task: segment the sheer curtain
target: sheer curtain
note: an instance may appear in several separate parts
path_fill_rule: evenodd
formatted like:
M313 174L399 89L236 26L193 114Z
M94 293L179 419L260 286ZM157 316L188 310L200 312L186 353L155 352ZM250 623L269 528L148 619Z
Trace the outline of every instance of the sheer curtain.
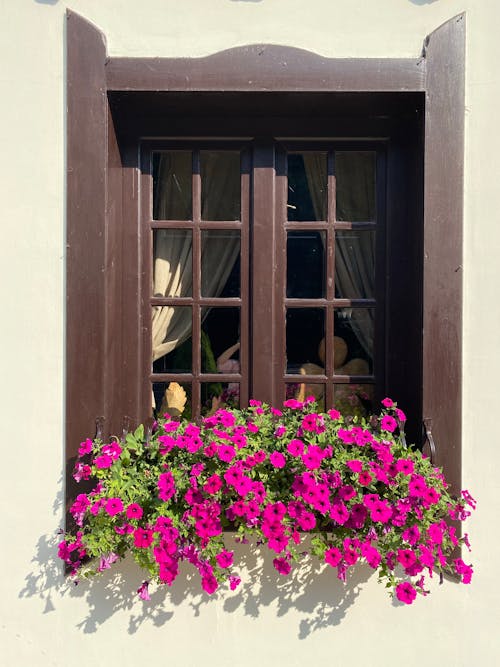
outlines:
M192 235L190 230L156 230L154 254L153 293L155 297L183 297L192 295ZM239 165L235 176L234 163L224 158L224 153L210 153L204 163L202 216L206 220L230 220L239 215ZM202 232L201 257L203 270L202 295L209 297L219 296L231 272L239 253L239 236L235 234L214 234ZM167 220L189 220L191 216L191 187L182 187L182 180L175 175L182 153L166 153L161 156L158 170L157 193L155 200L155 218ZM192 307L154 306L152 315L153 361L157 360L175 349L191 335L192 325Z
M336 154L336 171L341 177L337 177L337 220L356 221L369 221L373 215L374 207L373 162L367 158L368 152L347 152L343 151ZM374 294L375 259L372 234L365 232L356 233L345 232L336 234L335 280L339 293L347 298L363 298ZM324 154L313 153L304 153L304 167L311 197L317 220L326 219L324 210L325 164ZM374 327L374 309L359 309L353 308L351 314L352 328L365 352L371 357L373 351Z

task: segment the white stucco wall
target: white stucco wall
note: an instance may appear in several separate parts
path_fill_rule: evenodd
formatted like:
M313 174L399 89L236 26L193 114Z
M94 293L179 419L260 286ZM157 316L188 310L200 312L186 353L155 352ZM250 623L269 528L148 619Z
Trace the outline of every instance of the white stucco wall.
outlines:
M224 666L329 664L363 666L429 665L487 667L500 664L498 594L498 509L500 448L497 433L500 313L498 290L500 282L500 137L496 123L500 102L499 41L500 5L494 0L101 0L0 0L0 117L2 242L1 247L2 453L0 488L2 493L0 619L0 660L6 667L103 665L127 667L160 661L179 667L193 665ZM361 569L357 581L344 589L326 572L310 585L284 586L266 564L253 594L208 599L184 578L156 605L135 604L129 592L141 579L133 566L118 570L128 577L120 591L93 585L70 590L53 558L55 532L62 522L64 343L64 262L65 240L64 191L65 122L64 117L64 17L67 6L93 22L106 34L110 55L197 56L252 42L278 43L305 48L327 56L418 56L424 36L461 10L467 11L467 42L464 302L464 483L479 500L479 510L469 525L476 575L471 587L447 583L411 607L393 606L373 576ZM249 553L250 567L259 565Z

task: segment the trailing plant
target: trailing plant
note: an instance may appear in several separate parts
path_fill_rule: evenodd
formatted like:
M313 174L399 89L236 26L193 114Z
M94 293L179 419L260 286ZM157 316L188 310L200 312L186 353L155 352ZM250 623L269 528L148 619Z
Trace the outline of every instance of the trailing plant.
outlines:
M470 583L473 568L455 555L457 546L469 543L466 536L458 538L453 522L465 520L476 503L466 490L459 499L452 497L442 473L420 451L406 446L402 430L405 414L389 399L384 399L382 413L369 419L344 418L334 409L325 414L316 413L314 401L289 399L279 411L255 400L244 410L221 409L198 424L178 421L166 415L146 433L143 425L120 441L87 440L81 443L74 474L76 481L94 481L92 492L79 494L70 509L77 527L59 543L59 554L75 577L96 575L129 553L148 575L138 592L142 599L149 599L148 586L151 580L170 586L178 575L180 561L188 561L199 571L202 588L211 595L226 581L233 590L240 584L231 544L249 541L267 546L273 554L274 568L286 577L295 564L312 555L333 568L342 581L358 562L366 562L399 600L410 605L419 593L426 595L426 579L449 571L457 574L463 583ZM306 550L303 537L312 534Z

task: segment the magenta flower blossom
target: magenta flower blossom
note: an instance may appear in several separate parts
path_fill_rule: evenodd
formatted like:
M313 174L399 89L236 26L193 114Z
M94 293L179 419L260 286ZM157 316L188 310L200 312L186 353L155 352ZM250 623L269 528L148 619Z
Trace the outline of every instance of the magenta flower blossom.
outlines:
M105 511L107 512L109 516L114 516L122 512L124 508L122 500L119 498L109 498L106 503L105 507Z
M472 578L473 570L472 566L466 565L462 559L456 559L452 562L454 562L455 570L457 574L461 575L461 579L462 583L466 584L470 583Z
M218 584L217 580L213 574L212 574L202 577L201 585L203 589L207 594L212 595L218 588Z
M396 597L402 602L406 604L412 604L416 597L417 593L414 587L408 582L400 582L396 587Z
M299 456L303 453L304 449L304 443L300 440L294 439L289 442L287 446L287 450L290 455L295 457Z
M342 553L338 548L333 547L325 551L325 562L329 564L330 566L335 567L339 565L343 558Z
M412 474L414 470L414 464L412 460L406 459L399 459L396 463L396 467L397 471L402 473L408 476Z
M137 519L137 520L141 519L143 515L143 511L142 507L138 504L137 503L133 503L129 505L128 506L126 510L126 515L128 519Z
M282 453L275 451L270 454L269 459L270 463L276 468L282 468L286 465L286 461L285 457Z
M111 456L107 454L103 454L96 457L93 462L96 467L100 469L104 469L109 468L113 464L113 460Z
M363 465L362 461L358 460L350 460L346 462L347 467L353 472L360 473L363 469Z
M134 531L134 546L138 548L148 548L152 543L154 538L154 534L152 530L140 528L136 528Z
M151 599L148 590L149 582L145 580L137 590L137 592L141 600L148 601Z
M295 399L288 399L283 403L284 407L287 407L293 409L301 409L304 407L304 403L299 401Z
M397 427L397 423L395 419L389 415L385 415L381 420L381 429L391 433L394 432Z
M224 550L216 555L216 559L217 563L221 568L225 569L231 567L233 564L234 556L234 552L231 552Z
M291 566L286 558L275 558L273 561L273 565L279 574L285 575L285 576L289 574L291 570Z
M382 405L386 408L391 408L394 404L393 400L387 397L381 401Z
M78 450L78 456L81 457L92 452L93 443L91 442L93 441L88 438L86 440L80 443L80 446Z
M349 512L345 505L341 502L336 502L332 507L330 514L331 517L337 524L341 525L345 524L349 518Z
M234 590L238 587L241 582L241 580L238 576L231 575L229 578L230 590Z

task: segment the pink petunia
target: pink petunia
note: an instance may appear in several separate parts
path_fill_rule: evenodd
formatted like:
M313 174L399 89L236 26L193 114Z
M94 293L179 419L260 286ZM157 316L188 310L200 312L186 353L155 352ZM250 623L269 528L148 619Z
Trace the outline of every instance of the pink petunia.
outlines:
M122 500L119 498L109 498L106 503L105 507L105 511L107 512L109 516L114 516L122 512L124 508Z
M137 519L137 520L141 519L143 515L143 511L142 507L138 504L137 503L133 503L127 506L126 515L128 519Z
M381 401L382 405L386 408L391 408L394 404L393 400L387 397Z
M333 547L325 551L325 562L329 564L330 566L334 567L338 566L342 559L342 552L337 548Z
M151 599L148 590L149 582L145 580L137 590L137 592L141 600L147 601Z
M389 415L385 415L381 420L381 429L386 431L389 432L394 432L397 427L397 423L395 419Z
M84 442L80 443L80 448L79 446L78 453L79 457L83 457L83 456L92 452L92 449L93 445L92 440L91 440L87 438Z
M225 569L230 567L233 565L234 553L226 550L222 550L219 554L216 555L216 559L217 563L221 568Z
M288 575L291 570L291 566L286 558L275 558L273 561L273 565L278 572L283 575Z
M275 451L270 454L269 459L270 463L276 468L280 469L284 467L286 464L286 459L285 457L282 453Z
M136 528L134 531L134 546L138 548L146 548L150 546L153 542L154 534L152 530L140 528Z
M408 582L400 582L396 587L396 597L402 602L406 604L412 604L416 597L417 593L414 587Z

